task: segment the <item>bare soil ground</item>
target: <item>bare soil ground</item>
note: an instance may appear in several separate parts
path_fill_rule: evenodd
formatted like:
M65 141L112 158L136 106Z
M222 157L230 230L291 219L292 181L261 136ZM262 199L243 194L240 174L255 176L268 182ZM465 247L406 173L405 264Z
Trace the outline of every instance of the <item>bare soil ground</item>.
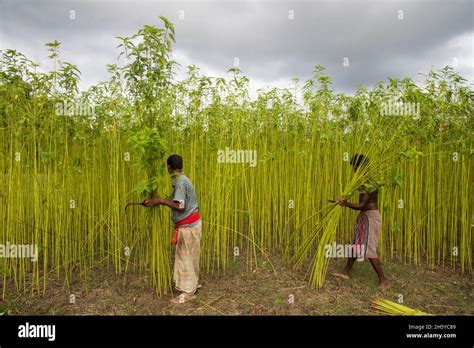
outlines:
M149 284L147 275L128 273L126 285L121 277L117 277L112 269L101 268L94 271L86 287L80 279L74 280L70 288L54 277L49 280L45 293L31 295L31 291L18 294L13 291L13 285L9 283L5 300L0 302L0 310L11 315L381 315L370 307L371 299L381 297L397 302L401 294L406 306L437 315L474 315L474 291L472 275L461 275L459 270L443 269L431 269L425 266L406 265L393 260L383 260L383 267L392 287L384 293L377 289L377 277L368 262L357 262L349 280L338 279L328 274L324 288L318 291L310 288L303 272L295 272L277 257L272 257L269 261L261 260L257 270L248 269L245 258L240 257L233 260L230 269L224 274L203 274L201 278L202 287L193 301L177 305L170 303L170 296L158 296ZM335 260L330 263L329 272L343 269L345 260ZM75 305L69 302L70 293L76 294ZM276 269L276 275L269 263Z

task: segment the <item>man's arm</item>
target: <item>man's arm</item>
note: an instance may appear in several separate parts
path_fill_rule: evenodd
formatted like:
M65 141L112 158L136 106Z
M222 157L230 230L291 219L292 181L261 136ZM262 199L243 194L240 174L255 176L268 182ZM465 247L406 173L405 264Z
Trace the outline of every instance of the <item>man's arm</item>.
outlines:
M167 200L169 199L160 198L158 204L165 205L171 208L172 209L180 211L184 211L185 208L184 203L182 203L175 201Z
M184 203L173 201L157 196L157 197L150 199L146 199L142 202L146 205L144 206L150 207L158 205L165 205L175 210L182 211L185 209Z
M341 198L337 200L337 204L347 207L354 210L361 210L365 207L369 200L369 193L365 191L359 203L351 203L346 201L345 198Z
M170 200L163 198L158 195L157 197L147 200L143 202L147 207L151 206L160 205L165 205L175 210L182 211L185 209L186 192L186 188L182 182L175 182L175 189L173 195Z

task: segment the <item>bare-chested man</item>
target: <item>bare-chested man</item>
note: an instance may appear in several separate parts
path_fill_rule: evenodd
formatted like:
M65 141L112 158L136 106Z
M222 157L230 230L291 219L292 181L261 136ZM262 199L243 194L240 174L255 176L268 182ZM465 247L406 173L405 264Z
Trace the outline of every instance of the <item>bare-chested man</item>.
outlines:
M368 259L379 277L379 289L386 290L389 286L382 269L377 253L380 228L380 215L378 209L378 191L362 187L359 197L359 203L353 203L347 202L345 198L339 198L336 203L351 209L361 211L356 220L355 229L354 244L357 250L362 251L364 257ZM354 172L363 166L368 164L368 158L361 154L357 154L352 157L350 163L353 168ZM357 258L349 258L343 271L336 273L331 273L332 275L346 279L348 279L351 271Z

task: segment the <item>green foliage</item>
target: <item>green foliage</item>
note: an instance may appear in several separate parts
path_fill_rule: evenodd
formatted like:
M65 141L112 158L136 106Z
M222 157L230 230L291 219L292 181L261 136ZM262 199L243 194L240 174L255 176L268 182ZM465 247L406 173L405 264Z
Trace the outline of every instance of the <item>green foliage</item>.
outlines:
M139 192L148 196L152 196L163 183L163 171L159 169L164 167L165 156L166 152L166 147L164 139L156 128L149 128L145 127L130 138L130 142L138 157L137 165L140 170L147 174L149 180L142 182L138 189Z

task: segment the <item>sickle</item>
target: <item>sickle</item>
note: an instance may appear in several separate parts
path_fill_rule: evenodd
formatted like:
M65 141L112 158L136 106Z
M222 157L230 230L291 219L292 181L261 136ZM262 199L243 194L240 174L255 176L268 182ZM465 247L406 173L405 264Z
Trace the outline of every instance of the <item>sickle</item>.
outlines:
M125 214L126 214L127 208L132 205L139 205L144 206L146 205L142 202L130 202L128 203L127 203L124 209Z

